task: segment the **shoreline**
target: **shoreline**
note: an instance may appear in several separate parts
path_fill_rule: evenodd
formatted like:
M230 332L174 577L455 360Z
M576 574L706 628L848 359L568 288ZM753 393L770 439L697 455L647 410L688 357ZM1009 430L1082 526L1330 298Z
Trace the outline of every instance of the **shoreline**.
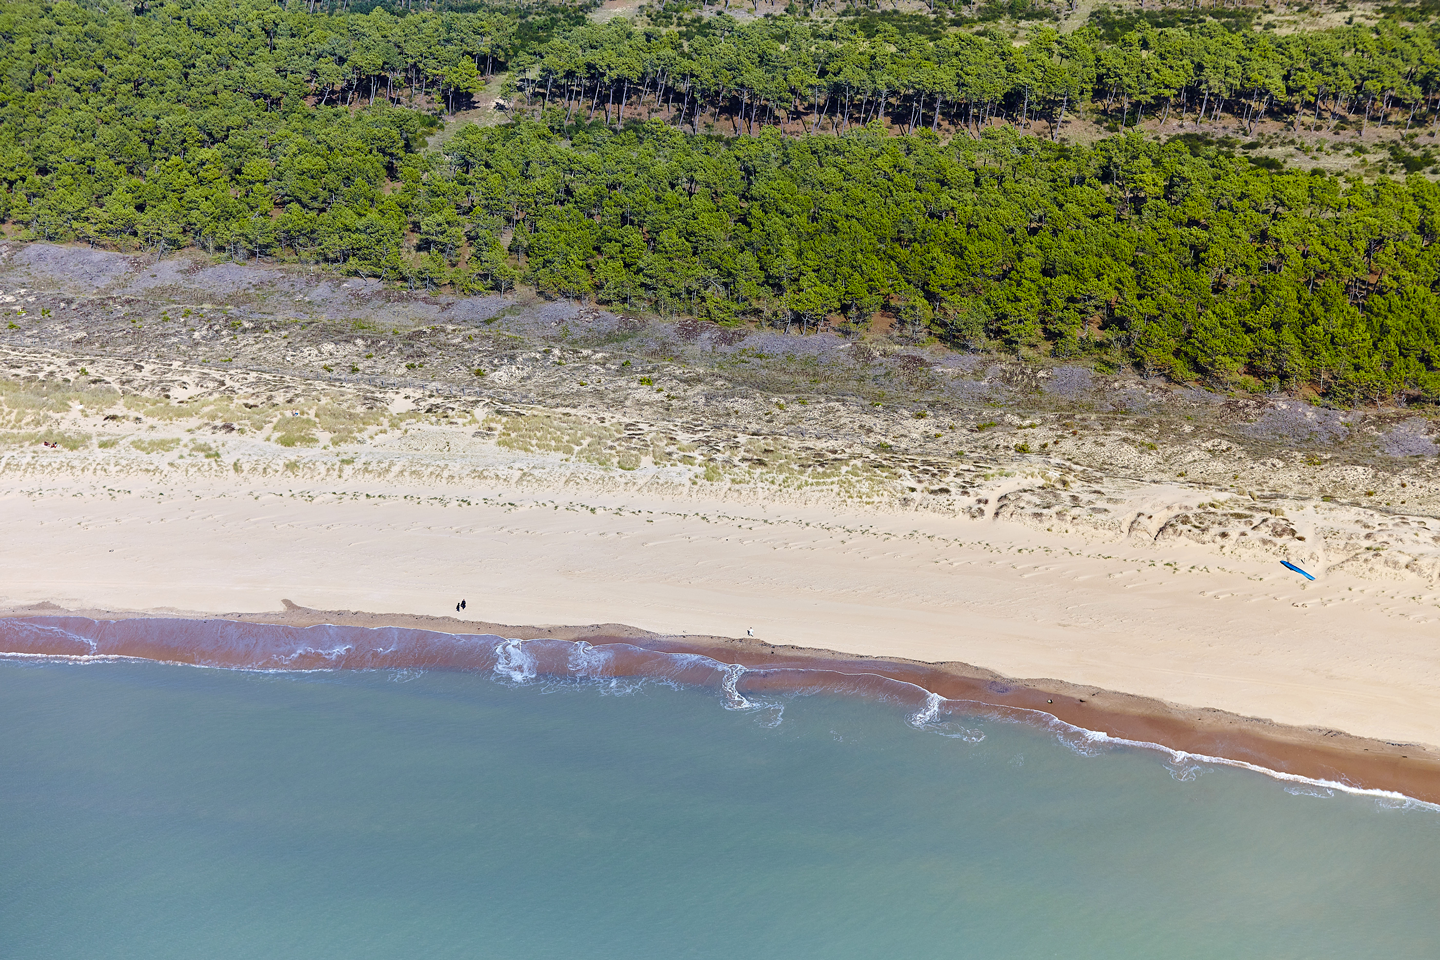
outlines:
M1078 728L1185 752L1433 796L1431 761L1440 755L1440 488L1423 457L1381 456L1377 445L1408 413L1373 411L1321 444L1306 411L1107 375L1054 391L1045 371L921 353L856 356L812 339L815 355L791 356L797 340L757 334L742 348L726 339L674 340L670 327L560 304L517 304L503 314L447 318L343 298L325 323L280 309L297 292L263 269L234 317L195 311L194 284L138 297L126 318L83 306L150 270L135 258L110 258L111 281L73 285L63 256L50 269L16 268L59 319L0 349L0 504L0 611L50 602L75 611L162 611L166 616L273 610L288 595L319 611L402 610L440 618L356 616L355 625L400 622L447 631L541 635L447 616L462 597L495 624L638 624L646 644L676 644L732 662L864 663L948 696L1043 709ZM588 635L643 637L613 626Z
M931 662L854 654L821 648L772 644L761 640L697 635L665 635L615 623L561 626L500 624L435 616L316 610L285 601L284 611L210 616L99 610L68 610L49 603L0 612L0 623L78 618L98 621L166 620L192 624L223 622L283 627L396 628L450 636L492 636L506 639L582 641L598 647L622 643L663 654L699 654L720 663L745 666L744 692L782 692L796 689L796 677L766 671L805 671L803 679L815 683L820 672L872 675L906 683L950 701L965 701L996 709L1046 715L1072 727L1136 745L1183 753L1195 760L1252 766L1264 772L1350 789L1390 793L1426 803L1440 804L1440 753L1425 746L1359 737L1333 730L1292 726L1211 708L1188 707L1156 699L1044 678L1012 678L959 661ZM185 662L133 643L104 655L129 656L161 662ZM13 636L0 655L74 656L60 649L19 650ZM203 665L243 669L257 664L241 659ZM439 664L439 669L473 669L477 667ZM384 669L399 663L370 666Z

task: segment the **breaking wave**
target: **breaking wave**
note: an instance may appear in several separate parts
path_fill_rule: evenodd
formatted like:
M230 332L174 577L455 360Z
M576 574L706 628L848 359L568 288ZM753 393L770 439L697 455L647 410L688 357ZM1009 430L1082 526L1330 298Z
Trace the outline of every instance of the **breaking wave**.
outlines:
M1372 797L1387 805L1440 810L1440 805L1412 799L1401 793L1283 772L1250 762L1173 749L1154 742L1119 737L1067 723L1043 710L943 696L918 683L856 668L865 661L816 661L816 665L747 666L676 648L681 644L660 640L649 647L626 641L596 643L555 639L513 639L492 635L467 635L394 627L371 628L325 624L299 627L220 619L139 618L104 622L80 617L0 618L0 658L91 663L129 659L255 671L389 670L404 678L429 669L489 673L507 684L584 680L623 693L646 681L716 689L726 709L758 712L771 727L782 722L784 706L778 695L830 694L887 703L909 711L908 723L915 729L976 743L985 735L959 721L1019 722L1045 729L1078 754L1091 755L1121 746L1163 752L1173 778L1192 781L1204 766L1230 766L1254 771L1284 782L1291 793L1323 797L1339 792Z

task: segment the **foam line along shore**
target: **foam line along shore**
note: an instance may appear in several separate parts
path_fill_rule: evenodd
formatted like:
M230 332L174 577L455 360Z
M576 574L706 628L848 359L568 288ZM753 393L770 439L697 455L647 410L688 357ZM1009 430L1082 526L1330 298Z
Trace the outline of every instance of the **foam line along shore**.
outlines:
M514 677L650 678L720 688L732 706L748 706L747 696L818 693L900 701L924 724L945 717L987 717L1049 726L1063 737L1114 742L1169 751L1176 762L1223 762L1321 786L1440 804L1440 754L1426 748L1295 727L1049 680L1014 680L962 663L926 663L848 655L829 650L772 645L762 641L695 636L663 636L615 624L561 628L465 623L464 629L486 628L482 633L458 633L455 620L310 610L292 605L283 614L197 619L178 617L0 616L0 655L27 658L103 659L130 658L232 669L273 670L400 669L494 671Z

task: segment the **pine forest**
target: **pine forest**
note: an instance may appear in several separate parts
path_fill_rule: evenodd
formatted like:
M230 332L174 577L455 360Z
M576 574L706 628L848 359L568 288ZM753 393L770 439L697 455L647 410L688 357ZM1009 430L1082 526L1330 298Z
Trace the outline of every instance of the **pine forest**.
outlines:
M9 1L0 11L0 220L11 237L165 253L189 246L217 257L310 262L412 288L507 291L513 286L680 319L858 333L881 318L905 336L1032 357L1074 357L1187 382L1300 392L1340 406L1397 397L1440 399L1440 194L1435 133L1440 122L1440 36L1425 10L1330 11L1278 27L1259 7L1187 5L1133 9L916 4L912 8L664 4L604 18L600 7L547 4L358 5L274 0Z

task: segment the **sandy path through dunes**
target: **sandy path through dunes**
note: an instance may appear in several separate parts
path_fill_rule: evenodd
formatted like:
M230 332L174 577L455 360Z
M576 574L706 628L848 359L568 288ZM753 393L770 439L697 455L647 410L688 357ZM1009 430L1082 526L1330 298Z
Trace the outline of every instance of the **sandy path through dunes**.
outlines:
M123 493L84 481L63 481L0 496L0 604L12 607L47 600L74 608L208 612L274 610L284 597L310 607L448 615L463 596L474 619L515 623L627 623L658 632L741 636L751 627L761 639L881 656L963 661L1016 677L1045 677L1383 739L1440 743L1440 612L1429 589L1415 583L1380 584L1336 574L1306 585L1274 563L1221 557L1195 544L1158 546L1056 537L1011 524L913 513L847 513L809 508L644 498L639 494L530 493L481 488L436 498L419 489L367 487L249 492L238 486L178 487L127 479Z

